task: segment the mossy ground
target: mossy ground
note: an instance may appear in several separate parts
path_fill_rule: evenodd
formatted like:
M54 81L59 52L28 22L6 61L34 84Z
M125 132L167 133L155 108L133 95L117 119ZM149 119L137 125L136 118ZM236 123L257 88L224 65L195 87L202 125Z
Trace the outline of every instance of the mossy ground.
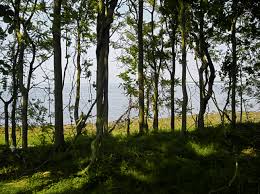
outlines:
M186 137L182 137L178 131L161 130L157 133L150 133L140 136L135 133L128 137L118 131L111 135L104 138L100 158L90 170L88 174L82 174L89 162L90 152L90 144L94 137L92 132L87 132L72 144L72 134L71 129L67 129L66 152L55 152L50 142L46 140L45 145L40 145L41 141L35 141L34 146L30 147L25 151L20 150L15 154L1 146L0 151L0 193L91 193L144 193L165 194L170 193L191 194L195 193L202 194L225 186L225 189L217 193L245 193L252 194L260 192L260 143L260 123L240 123L235 130L228 126L209 126L201 132L190 130ZM236 161L238 164L237 173L235 177ZM231 185L228 184L234 178Z

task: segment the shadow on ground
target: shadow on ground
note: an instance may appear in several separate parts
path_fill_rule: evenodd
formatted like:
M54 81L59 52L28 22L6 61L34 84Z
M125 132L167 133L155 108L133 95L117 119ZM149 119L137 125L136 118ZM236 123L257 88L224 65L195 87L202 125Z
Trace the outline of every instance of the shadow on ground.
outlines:
M246 193L250 194L260 192L260 176L259 139L260 124L256 124L248 123L239 125L236 130L231 130L230 126L223 126L207 128L200 132L197 131L189 132L185 138L178 133L164 132L152 133L141 136L131 136L127 137L117 136L109 136L104 139L100 160L96 163L87 175L80 174L88 164L88 160L90 153L90 143L93 137L82 136L73 146L68 141L69 151L57 153L52 151L52 146L46 146L31 148L25 152L18 152L19 157L12 153L1 148L0 161L0 189L2 193L145 193L163 194L172 193L184 194L195 193L201 194L219 190L217 193ZM236 162L238 165L236 169Z

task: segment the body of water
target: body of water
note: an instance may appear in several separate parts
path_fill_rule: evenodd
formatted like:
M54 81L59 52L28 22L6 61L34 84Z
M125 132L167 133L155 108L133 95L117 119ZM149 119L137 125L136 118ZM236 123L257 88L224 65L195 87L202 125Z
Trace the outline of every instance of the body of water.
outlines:
M119 87L119 83L109 83L109 121L113 121L118 119L127 109L128 105L128 98L124 93L123 89ZM53 113L54 109L53 90L44 84L40 87L34 88L30 91L30 99L33 103L39 100L41 105L47 108L47 114L44 119L48 122L54 122ZM65 84L63 91L64 117L64 123L67 124L73 122L73 110L75 98L75 91L72 91L72 87L71 84ZM91 87L88 83L83 83L81 87L81 94L80 107L79 111L86 114L91 106L95 99L95 89ZM193 83L187 84L188 88L189 101L188 105L190 109L189 113L198 113L199 109L199 88ZM224 90L224 86L221 82L214 85L215 97L217 101L218 105L222 110L226 102L227 94ZM243 110L250 111L259 111L259 107L255 101L244 95L243 99L245 100L245 107L243 107ZM161 118L170 116L170 110L166 106L162 106L159 111L159 115ZM208 112L217 112L216 106L211 99L208 106ZM176 90L176 100L181 99L182 95L181 87L177 85ZM92 117L90 121L95 121L96 109L94 106L92 113ZM132 117L137 116L138 112L137 110L133 110L131 115ZM160 93L162 98L168 95L170 95L165 92L161 91ZM2 118L1 124L3 124L3 103L1 102ZM237 95L237 100L241 99ZM49 95L49 91L53 92ZM239 111L241 107L237 107Z

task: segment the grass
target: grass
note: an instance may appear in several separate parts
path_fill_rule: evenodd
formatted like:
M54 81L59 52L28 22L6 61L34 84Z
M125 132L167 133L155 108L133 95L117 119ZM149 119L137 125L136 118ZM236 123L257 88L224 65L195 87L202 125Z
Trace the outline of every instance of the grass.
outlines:
M94 137L92 130L85 131L84 135L79 137L76 143L72 143L73 132L70 128L66 128L66 141L68 150L64 152L54 152L51 143L47 137L51 131L43 132L39 129L33 129L36 136L46 135L46 140L44 144L38 139L28 141L34 145L25 151L18 150L17 154L12 153L3 146L0 146L0 193L7 194L12 193L16 194L21 193L101 193L140 193L165 194L170 193L191 194L195 193L202 194L225 186L225 189L217 193L245 193L252 194L260 192L260 146L260 123L242 123L234 130L229 125L223 126L208 126L202 133L191 129L186 137L182 137L178 130L174 133L162 128L158 133L149 133L139 137L134 132L127 138L123 128L116 129L113 134L104 138L100 158L86 176L82 173L88 164L91 151L90 144ZM234 178L235 166L238 161L238 172ZM234 176L233 184L227 186ZM162 127L163 120L159 123ZM30 132L32 139L34 134Z

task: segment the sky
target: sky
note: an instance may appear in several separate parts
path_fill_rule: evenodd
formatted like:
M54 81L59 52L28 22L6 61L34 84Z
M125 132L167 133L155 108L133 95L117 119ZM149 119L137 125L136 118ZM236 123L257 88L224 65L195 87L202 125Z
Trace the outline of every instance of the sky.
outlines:
M118 76L120 72L124 69L120 63L117 59L122 53L119 49L116 50L110 46L109 63L109 83L120 83L121 80ZM42 70L40 67L35 73L35 83L42 81L46 74L51 77L53 73L50 72L53 71L53 57L44 64ZM93 46L88 49L87 52L82 54L82 59L87 58L92 60L93 66L91 69L92 71L92 82L96 81L95 80L96 74L96 54L95 50L96 48L94 44ZM198 81L198 75L195 61L194 60L194 56L188 51L187 60L188 68L194 79ZM70 55L72 56L69 61L69 65L68 70L66 74L65 83L71 83L71 80L73 80L74 69L73 62L74 48L70 48ZM66 63L65 52L65 42L66 41L62 40L62 65L64 69ZM181 77L182 68L180 63L176 60L176 77ZM115 42L119 41L120 35L117 31L111 38L111 41L115 41ZM144 18L147 23L150 18L148 12L144 11ZM187 72L187 81L190 82L193 80ZM167 71L165 71L163 77L169 77ZM121 12L126 11L126 6L121 8ZM82 78L82 83L89 81L83 78ZM219 65L215 64L217 70L219 69ZM95 31L95 26L91 29ZM215 80L219 80L218 76ZM34 65L37 66L37 63Z

